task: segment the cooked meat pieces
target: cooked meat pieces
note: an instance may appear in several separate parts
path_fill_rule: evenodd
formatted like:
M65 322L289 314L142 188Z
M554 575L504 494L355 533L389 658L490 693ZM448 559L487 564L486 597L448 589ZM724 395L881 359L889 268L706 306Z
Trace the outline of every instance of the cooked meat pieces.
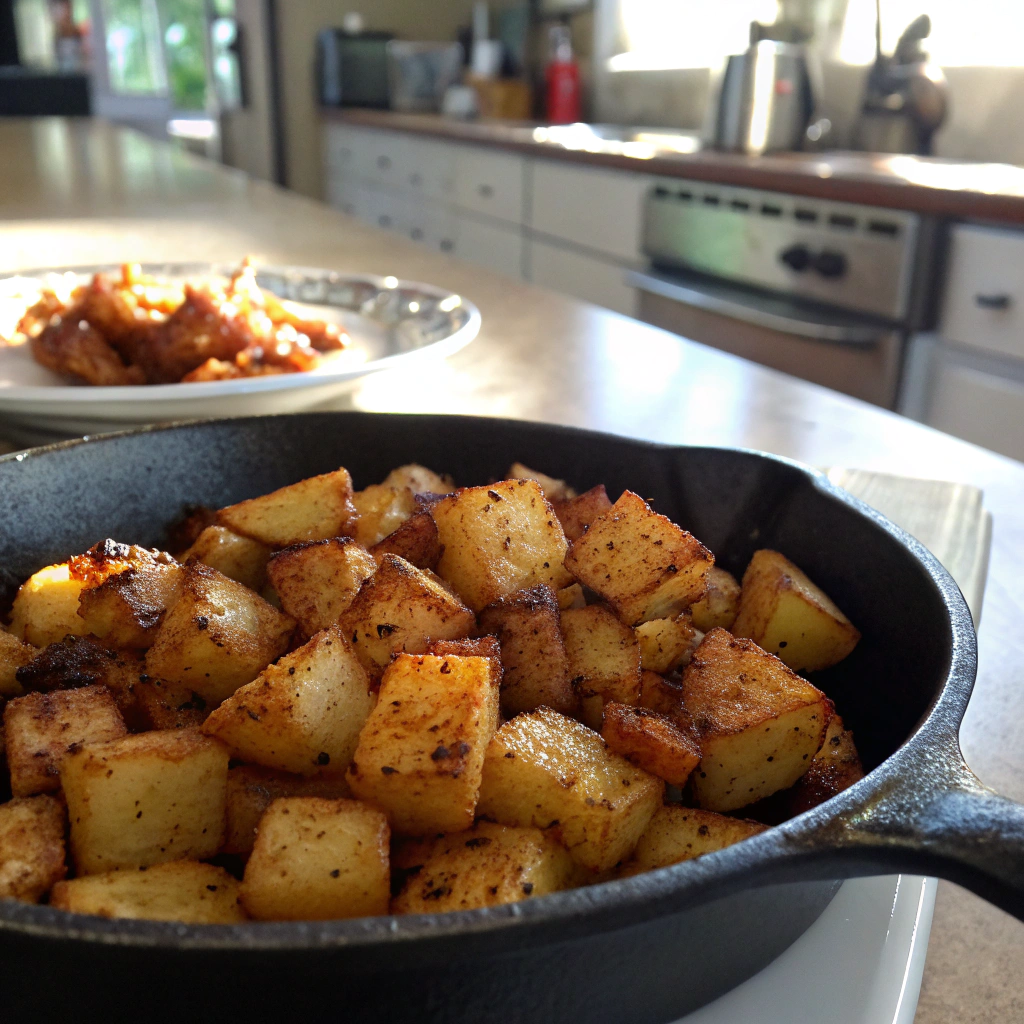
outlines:
M33 357L42 365L58 373L98 386L145 384L146 380L143 371L137 366L126 366L114 349L94 327L84 320L71 316L52 323L31 340Z

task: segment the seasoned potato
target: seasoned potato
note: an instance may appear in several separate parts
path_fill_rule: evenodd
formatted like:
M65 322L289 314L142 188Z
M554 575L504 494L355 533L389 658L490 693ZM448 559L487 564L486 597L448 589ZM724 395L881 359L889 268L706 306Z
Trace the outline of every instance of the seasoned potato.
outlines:
M547 500L552 503L567 501L576 497L576 492L564 480L553 478L517 462L512 464L507 474L507 479L520 480L532 480L539 484Z
M732 629L739 610L741 589L740 585L730 572L713 565L709 570L707 580L707 589L703 598L691 606L690 611L694 626L703 633L715 627Z
M377 563L365 548L349 538L333 538L329 540L293 546L275 554L268 565L268 573L284 611L297 620L304 635L308 637L336 623L342 613L348 608L363 582L377 570Z
M864 770L851 732L845 729L842 719L838 715L834 715L828 727L822 747L812 760L810 766L787 794L786 808L789 816L794 816L820 804L848 788L864 777Z
M419 464L407 464L392 470L382 483L384 486L407 489L415 495L424 494L436 494L441 495L449 493L453 487L453 481L451 476L439 474Z
M574 581L563 565L567 549L567 543L559 521L536 481L506 480L488 486L465 488L437 502L431 508L442 549L438 567L439 575L450 583L474 612L517 590L545 582L558 589Z
M677 787L682 787L701 760L701 751L693 737L667 717L646 709L611 702L605 704L601 734L609 749L654 775Z
M240 905L240 883L222 868L194 860L180 860L150 866L144 871L118 870L85 876L56 883L51 895L50 905L69 912L103 917L185 922L189 924L235 924L247 919Z
M408 488L380 485L372 485L353 495L353 504L357 513L353 525L353 536L358 543L368 548L376 544L392 533L413 514L417 507L413 493Z
M607 870L630 853L662 800L663 782L608 750L602 738L584 725L545 707L507 721L496 733L487 750L477 813L506 825L552 828L577 862L593 871Z
M436 578L393 555L385 555L374 576L366 579L348 609L341 615L340 624L364 666L376 677L387 666L394 652L423 653L431 640L465 638L475 629L475 619L472 612Z
M0 628L0 698L20 695L24 689L17 679L16 674L18 669L32 661L39 653L38 649L18 639Z
M811 759L821 747L833 709L831 701L820 691L751 641L732 637L724 628L707 633L683 675L684 704L692 717L703 757L692 781L697 803L703 808L725 812L743 807L792 785L809 767Z
M37 903L49 889L66 874L64 837L66 824L65 810L59 800L49 796L19 797L0 805L0 898L8 898Z
M642 668L661 674L672 672L688 663L693 652L703 638L703 633L695 627L687 612L672 619L654 619L637 626L634 631L639 642Z
M837 663L849 654L860 640L860 634L835 603L796 566L778 552L765 549L755 553L744 575L739 612L732 630L735 635L752 639L763 649L776 655L797 672L817 671Z
M641 676L641 689L639 706L656 712L679 724L681 718L690 721L683 704L683 692L681 684L666 679L659 674L649 670L643 670Z
M517 591L484 608L478 618L481 630L495 634L500 641L502 671L501 710L507 717L545 705L570 716L577 711L579 702L570 680L570 668L562 635L557 597L549 585L541 584L528 589Z
M241 760L308 776L327 766L341 773L351 761L361 729L375 703L369 691L369 678L339 628L335 626L316 634L306 645L267 667L255 680L241 687L208 716L201 731L220 740Z
M384 810L396 832L413 835L464 830L471 827L479 793L485 752L498 723L499 678L490 658L398 655L383 675L378 702L362 730L348 777L354 795Z
M267 494L218 510L218 522L235 533L248 537L272 548L281 548L308 541L322 540L350 533L355 514L352 498L353 493L351 477L346 469L342 468L334 472L309 478Z
M636 846L632 857L621 867L620 876L629 876L688 860L719 850L764 831L765 826L757 822L725 816L708 810L668 805L658 809Z
M250 915L259 920L320 920L387 914L390 893L389 872L389 829L387 819L380 811L351 800L328 800L312 796L275 799L262 817L251 856L247 863L241 892L243 905Z
M190 687L213 707L253 678L286 649L295 624L291 617L283 614L247 588L198 561L183 568L183 595L164 620L146 657L146 672L153 676Z
M4 709L4 736L12 791L15 797L60 791L60 768L66 756L88 743L119 739L127 731L110 690L102 686L88 686L82 688L44 693L30 693L10 701Z
M442 640L432 642L424 653L444 657L451 655L461 657L484 657L492 659L492 671L497 673L499 678L501 673L500 652L500 644L495 636L488 635L483 637L455 640Z
M435 571L441 554L441 547L436 526L428 508L421 507L394 531L379 542L373 545L370 551L377 563L381 562L385 554L395 554L421 569Z
M189 687L178 683L173 683L147 676L135 685L133 691L133 702L129 712L133 731L196 728L204 722L209 713L207 701Z
M192 545L181 557L182 562L199 561L257 592L261 592L267 581L267 563L271 553L270 548L259 542L237 534L222 526L212 525L203 530Z
M558 605L560 610L566 610L572 608L582 608L586 606L585 594L581 585L576 583L561 589L557 592Z
M391 913L441 913L509 903L554 892L571 886L576 879L578 869L568 852L550 836L536 828L516 828L480 821L471 830L447 835L425 843L418 863L406 865L407 880L391 905Z
M657 514L636 494L626 490L610 510L593 521L586 533L573 543L565 560L566 567L584 584L602 596L625 623L633 625L653 619L674 617L704 595L708 571L713 563L713 556L698 540L663 516Z
M83 635L88 632L85 622L78 614L79 598L84 585L82 579L72 578L68 562L41 568L20 587L13 603L10 630L12 635L36 647L44 647L69 635Z
M17 670L16 678L25 688L38 691L49 691L99 685L108 687L115 695L122 706L130 703L132 691L140 676L142 663L134 653L126 651L112 651L92 638L69 635L58 642L53 643L37 654L33 660Z
M560 521L568 541L573 542L579 539L589 527L592 522L612 508L612 503L609 499L604 485L599 485L584 493L567 500L553 501L553 505Z
M92 874L116 868L145 866L177 859L210 857L219 849L223 837L228 750L221 743L190 729L133 734L110 742L90 744L66 757L61 768L61 782L67 801L71 827L71 846L78 874Z

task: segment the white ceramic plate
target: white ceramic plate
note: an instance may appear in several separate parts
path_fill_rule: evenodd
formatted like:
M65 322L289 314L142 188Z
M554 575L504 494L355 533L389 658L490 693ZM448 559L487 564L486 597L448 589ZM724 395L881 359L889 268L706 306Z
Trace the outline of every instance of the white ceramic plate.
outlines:
M358 377L423 359L442 359L474 340L482 323L478 309L464 298L434 286L388 278L345 275L321 268L259 267L256 275L259 286L295 303L309 316L343 325L353 343L339 354L329 354L315 371L211 382L111 387L73 385L33 361L28 345L0 346L0 416L11 425L61 437L123 428L135 424L215 416L235 416L290 412L312 408L352 387ZM69 274L86 282L96 271L118 271L114 265L27 271L0 279L0 337L7 337L18 318L40 289ZM143 264L142 272L170 280L192 280L229 276L237 266L205 263Z

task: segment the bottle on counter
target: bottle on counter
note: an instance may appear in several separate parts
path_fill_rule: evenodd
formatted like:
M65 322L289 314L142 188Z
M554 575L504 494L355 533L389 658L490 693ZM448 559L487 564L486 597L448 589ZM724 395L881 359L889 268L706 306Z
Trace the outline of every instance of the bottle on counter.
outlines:
M556 24L550 30L550 56L546 71L546 110L548 122L552 124L568 124L578 122L581 117L580 71L573 53L570 26L566 24Z

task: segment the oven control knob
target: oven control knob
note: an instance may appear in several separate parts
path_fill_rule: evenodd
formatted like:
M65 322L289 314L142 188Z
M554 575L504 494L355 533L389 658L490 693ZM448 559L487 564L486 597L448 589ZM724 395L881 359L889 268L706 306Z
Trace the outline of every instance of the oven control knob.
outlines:
M781 252L779 256L780 261L784 263L794 271L800 272L806 270L811 263L812 257L811 253L807 246L802 244L794 244Z
M842 253L830 250L823 250L814 257L814 269L824 278L838 278L843 276L847 269L847 259Z

